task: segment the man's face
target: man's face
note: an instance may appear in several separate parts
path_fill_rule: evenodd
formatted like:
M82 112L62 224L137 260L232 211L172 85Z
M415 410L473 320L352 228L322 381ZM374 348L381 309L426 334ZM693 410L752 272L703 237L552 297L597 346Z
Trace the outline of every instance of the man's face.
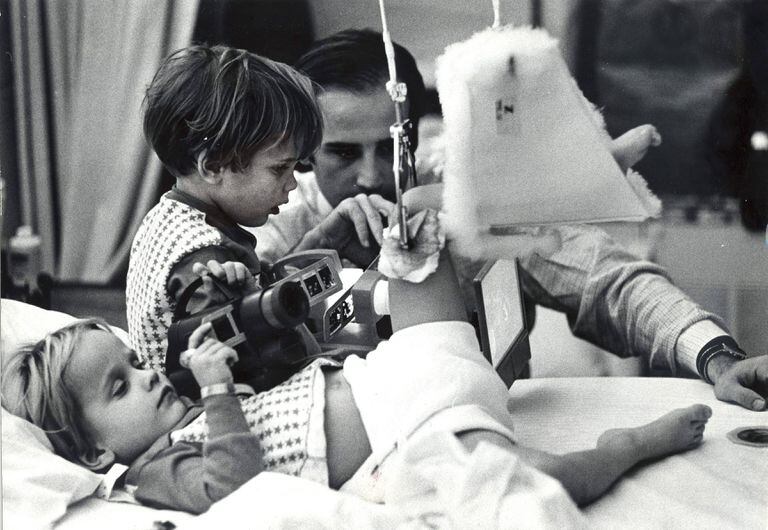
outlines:
M81 417L86 429L100 447L112 450L120 463L129 463L161 436L170 431L184 415L186 407L179 399L169 380L164 376L152 370L143 369L134 351L129 348L116 336L103 330L88 330L81 338L64 373L64 380L73 390L81 412Z
M360 194L378 194L394 203L396 197L393 170L393 141L390 135L390 126L395 123L394 105L384 87L365 93L355 93L342 90L332 89L319 95L319 104L325 123L322 144L313 158L313 165L319 187L332 206L337 206L343 199Z

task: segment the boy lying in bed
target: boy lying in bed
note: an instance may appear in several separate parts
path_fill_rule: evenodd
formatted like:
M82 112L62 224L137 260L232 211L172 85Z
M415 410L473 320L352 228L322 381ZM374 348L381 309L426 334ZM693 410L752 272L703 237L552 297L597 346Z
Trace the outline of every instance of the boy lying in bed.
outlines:
M139 501L152 506L201 512L265 469L294 474L384 503L383 485L402 451L403 444L440 431L453 433L470 451L483 441L505 449L559 480L574 500L582 505L597 499L634 464L696 447L712 410L702 404L675 410L642 427L607 431L598 440L596 449L556 456L516 445L508 409L508 390L479 350L474 330L466 321L463 303L451 264L443 254L437 271L420 284L390 280L390 303L395 334L365 358L350 356L342 364L318 359L272 390L242 399L235 395L230 365L238 357L232 349L209 337L207 323L190 336L187 363L203 391L200 403L178 396L165 376L143 367L135 354L99 320L82 321L55 332L13 358L3 373L2 397L5 408L45 429L59 455L94 470L104 470L116 462L130 466L124 479ZM224 263L222 277L234 264Z

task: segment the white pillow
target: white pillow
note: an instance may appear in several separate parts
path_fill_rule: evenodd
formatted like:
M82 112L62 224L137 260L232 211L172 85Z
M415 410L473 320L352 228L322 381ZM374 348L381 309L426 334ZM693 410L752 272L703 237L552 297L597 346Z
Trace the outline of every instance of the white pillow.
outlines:
M78 319L68 314L44 309L28 304L14 300L6 299L0 299L0 352L4 364L9 354L22 345L33 343L43 338L43 336L68 324ZM122 329L112 326L112 330L125 342L129 344L127 333Z
M101 483L101 476L55 455L49 442L42 430L30 423L2 409L2 477L3 521L7 528L51 528L55 522L64 515L69 505L94 493Z
M94 493L102 481L103 477L54 454L50 443L43 431L31 423L2 409L2 478L3 520L7 528L51 528L57 519L64 515L68 506ZM48 310L13 300L1 299L0 304L0 351L3 366L19 347L40 340L46 334L70 323L77 318L67 314ZM127 342L127 334L122 330L113 327L116 333Z

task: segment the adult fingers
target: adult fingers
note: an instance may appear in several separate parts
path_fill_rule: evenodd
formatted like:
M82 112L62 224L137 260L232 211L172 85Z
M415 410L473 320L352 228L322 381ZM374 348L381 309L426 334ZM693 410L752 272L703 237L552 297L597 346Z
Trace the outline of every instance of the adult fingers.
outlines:
M362 227L366 232L370 232L378 244L381 246L383 229L383 225L379 209L375 207L370 197L363 194L358 194L355 198L355 200L365 216L367 226ZM357 230L359 235L360 230Z
M358 239L365 248L370 246L368 224L367 217L361 205L355 197L350 199L346 199L340 203L339 213L352 223Z
M745 360L736 363L733 369L738 369L737 379L746 386L756 389L761 388L764 392L768 390L768 355L759 355L761 356L751 357Z
M377 194L373 194L368 196L370 202L375 209L381 214L388 216L391 214L396 204L388 200Z
M731 371L735 371L735 382L725 381L725 383L731 383L734 387L741 388L746 388L757 396L745 396L744 399L752 398L751 406L747 407L753 410L766 410L766 398L768 398L768 355L760 355L736 363L731 367ZM723 389L728 390L728 385Z
M757 411L764 410L766 406L765 400L760 394L749 388L733 383L729 383L720 388L716 387L716 395L720 400L735 403L747 409Z
M296 251L318 248L330 248L338 250L344 241L351 237L348 233L348 222L344 215L340 212L343 202L319 223L320 224L309 231L295 248Z

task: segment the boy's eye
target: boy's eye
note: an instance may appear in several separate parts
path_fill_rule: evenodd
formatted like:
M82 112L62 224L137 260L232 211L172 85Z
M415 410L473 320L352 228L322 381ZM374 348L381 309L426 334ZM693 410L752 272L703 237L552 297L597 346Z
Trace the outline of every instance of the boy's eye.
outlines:
M114 381L112 388L112 397L120 397L126 393L127 387L127 381L120 379Z
M287 172L288 171L293 169L293 165L291 164L283 164L278 166L274 166L271 168L273 173L279 176Z

